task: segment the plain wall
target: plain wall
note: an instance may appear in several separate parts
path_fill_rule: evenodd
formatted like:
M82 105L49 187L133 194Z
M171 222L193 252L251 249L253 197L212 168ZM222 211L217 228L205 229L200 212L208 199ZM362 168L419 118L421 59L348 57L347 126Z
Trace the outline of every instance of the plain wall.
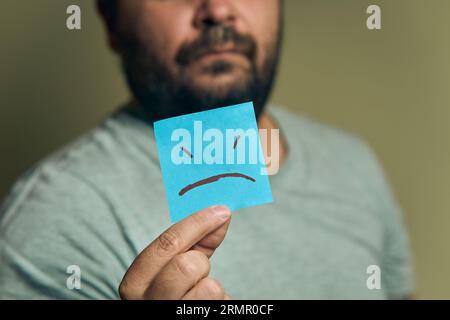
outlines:
M450 298L450 257L448 247L450 240L450 140L450 0L419 0L374 1L354 0L286 0L286 30L282 62L273 101L286 107L332 125L349 130L366 139L377 152L404 212L416 263L418 298ZM0 196L4 195L18 175L49 153L91 128L129 97L122 77L118 60L108 49L101 24L96 15L93 0L40 0L35 2L11 0L2 0L0 4L1 73L0 78ZM366 27L366 9L369 4L379 4L382 9L382 31L369 31ZM66 30L66 9L69 4L79 4L82 10L82 31Z

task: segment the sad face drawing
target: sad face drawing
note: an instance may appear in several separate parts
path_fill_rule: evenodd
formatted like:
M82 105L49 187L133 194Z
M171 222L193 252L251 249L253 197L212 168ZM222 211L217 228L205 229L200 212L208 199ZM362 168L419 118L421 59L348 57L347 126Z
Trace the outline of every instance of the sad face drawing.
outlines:
M154 131L166 194L168 199L171 221L176 222L199 210L214 204L223 204L228 206L231 210L235 210L272 201L272 197L269 180L267 175L252 102L233 106L208 110L203 112L180 116L155 122Z
M203 179L196 182L188 185L179 191L178 195L182 196L189 191L200 186L215 182L223 178L242 178L253 182L257 181L253 178L247 175L240 173L235 172L233 173L226 173L220 174ZM233 145L233 148L235 151L240 138L240 135L236 135L235 141ZM181 147L181 151L185 153L192 159L193 157L191 153L186 149L183 147Z

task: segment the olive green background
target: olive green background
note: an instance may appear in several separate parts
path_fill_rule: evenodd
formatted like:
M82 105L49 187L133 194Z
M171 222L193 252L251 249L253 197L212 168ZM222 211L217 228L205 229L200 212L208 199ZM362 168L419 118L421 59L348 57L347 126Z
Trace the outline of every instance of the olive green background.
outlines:
M273 101L322 121L351 131L365 138L378 153L398 199L403 207L415 257L417 278L417 298L450 298L450 231L450 107L450 0L405 0L383 1L345 0L286 0L286 32L282 63ZM32 1L2 0L0 4L1 73L0 80L0 196L4 195L15 178L28 167L56 148L71 140L94 125L120 104L127 100L128 95L117 60L107 47L102 27L96 15L93 0L46 0ZM70 31L65 27L66 9L69 4L79 4L82 9L82 31ZM369 31L366 27L366 9L369 4L379 4L382 9L382 31Z

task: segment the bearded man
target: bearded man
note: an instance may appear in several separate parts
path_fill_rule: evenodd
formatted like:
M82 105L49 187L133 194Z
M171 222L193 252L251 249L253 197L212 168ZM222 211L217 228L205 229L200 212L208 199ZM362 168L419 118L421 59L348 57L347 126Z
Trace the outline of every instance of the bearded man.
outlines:
M401 214L372 152L359 138L267 104L277 69L282 40L283 4L282 0L98 0L98 8L106 27L110 47L120 56L132 97L129 103L75 143L48 158L29 171L15 186L1 209L1 239L0 298L106 299L292 299L407 298L413 289L410 252ZM169 227L168 211L152 127L157 120L253 100L259 129L280 129L279 152L280 168L277 174L270 177L274 203L233 212L233 224L229 209L220 204L200 211ZM69 290L65 284L75 279L80 285L79 290ZM76 270L78 278L74 279L66 270ZM381 271L376 274L367 274L368 270Z

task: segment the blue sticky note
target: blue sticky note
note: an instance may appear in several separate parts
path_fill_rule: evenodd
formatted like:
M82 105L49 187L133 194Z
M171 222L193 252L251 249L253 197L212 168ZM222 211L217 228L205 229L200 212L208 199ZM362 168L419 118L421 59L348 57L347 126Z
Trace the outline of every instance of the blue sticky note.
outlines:
M272 202L272 195L261 146L253 104L250 102L237 105L209 110L154 122L154 130L162 174L169 206L171 221L175 223L197 211L212 205L227 205L232 211L251 206Z

